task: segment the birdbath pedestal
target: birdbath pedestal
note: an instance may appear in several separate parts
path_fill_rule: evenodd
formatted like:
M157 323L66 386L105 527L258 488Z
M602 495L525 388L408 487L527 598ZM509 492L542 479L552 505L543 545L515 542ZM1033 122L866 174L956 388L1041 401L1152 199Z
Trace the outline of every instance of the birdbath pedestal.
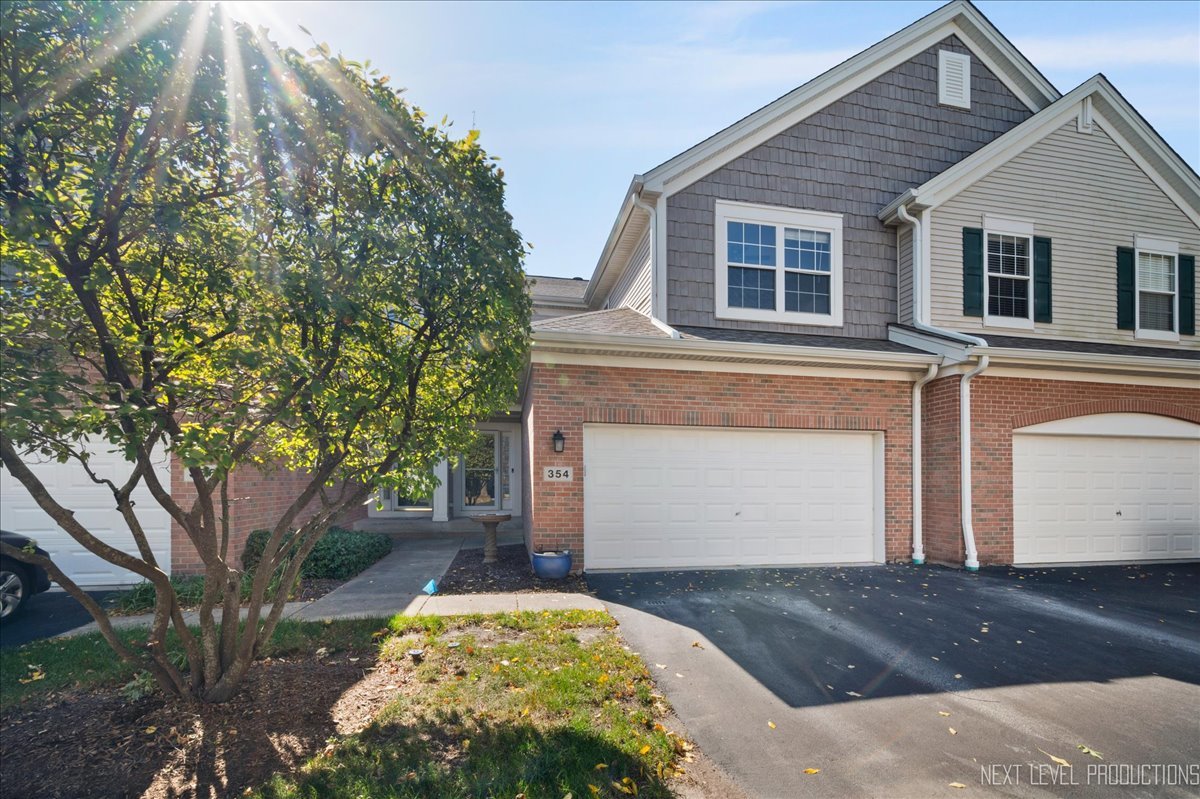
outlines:
M500 523L511 520L511 514L480 514L471 516L476 521L482 523L484 530L484 551L483 564L489 564L497 562L497 528Z

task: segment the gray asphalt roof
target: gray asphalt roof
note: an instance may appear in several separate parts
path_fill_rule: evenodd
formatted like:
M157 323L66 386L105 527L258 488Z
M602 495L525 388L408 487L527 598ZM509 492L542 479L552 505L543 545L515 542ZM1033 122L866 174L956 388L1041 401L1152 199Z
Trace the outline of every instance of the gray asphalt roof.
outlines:
M582 299L588 286L588 281L581 278L567 278L547 276L531 276L527 276L531 294L541 297L553 297L571 299Z
M901 344L886 340L803 334L796 334L682 326L675 326L684 338L720 342L743 343L755 343L802 347L821 347L897 353L910 353L925 354L920 350Z
M536 322L532 326L535 333L541 331L550 331L580 333L590 333L600 335L622 335L661 338L669 338L668 334L651 322L649 318L640 313L629 308L612 309L557 317Z

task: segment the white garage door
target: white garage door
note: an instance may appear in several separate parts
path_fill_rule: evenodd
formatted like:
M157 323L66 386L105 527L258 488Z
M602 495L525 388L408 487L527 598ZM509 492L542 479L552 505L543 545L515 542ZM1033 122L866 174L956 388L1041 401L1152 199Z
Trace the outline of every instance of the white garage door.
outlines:
M25 488L4 468L0 473L0 528L35 538L67 576L82 586L93 587L133 584L143 580L140 576L117 567L90 553L60 528L37 506ZM38 462L32 459L26 462L46 486L52 497L71 510L87 529L110 545L136 555L137 547L107 487L97 487L77 463ZM133 493L132 498L160 566L170 573L170 518L151 496L143 481ZM132 467L120 454L109 452L110 444L92 444L92 468L98 474L119 483L132 473ZM167 455L162 455L157 467L159 478L165 486L171 486Z
M585 479L585 559L588 570L856 563L882 561L882 516L879 498L882 436L876 434L803 431L749 431L718 428L588 425L584 427Z
M1137 414L1101 414L1039 425L1016 432L1013 441L1014 535L1014 560L1015 564L1189 559L1200 556L1200 426L1166 418Z

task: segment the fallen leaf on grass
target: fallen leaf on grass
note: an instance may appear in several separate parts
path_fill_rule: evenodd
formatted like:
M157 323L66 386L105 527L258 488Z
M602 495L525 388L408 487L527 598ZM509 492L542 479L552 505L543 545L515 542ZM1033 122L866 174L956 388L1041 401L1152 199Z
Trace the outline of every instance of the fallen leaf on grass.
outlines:
M602 674L598 677L597 682L601 684L607 682L609 678L607 674Z
M1055 756L1039 748L1038 751L1045 755L1057 764L1069 767L1070 763L1066 760Z
M594 766L594 770L598 771L602 771L608 768L608 764L604 763L599 763Z
M819 773L821 769L815 768L807 768L802 771L806 774L813 775Z
M143 730L144 734L150 735L154 734L157 730L157 726L149 726Z
M592 784L588 784L588 788L594 795L598 795L600 792L600 788L597 786Z
M1085 745L1081 744L1077 746L1080 751L1093 757L1103 760L1102 754L1092 749Z
M645 744L639 751L639 755L644 755L649 752L651 748L649 744Z

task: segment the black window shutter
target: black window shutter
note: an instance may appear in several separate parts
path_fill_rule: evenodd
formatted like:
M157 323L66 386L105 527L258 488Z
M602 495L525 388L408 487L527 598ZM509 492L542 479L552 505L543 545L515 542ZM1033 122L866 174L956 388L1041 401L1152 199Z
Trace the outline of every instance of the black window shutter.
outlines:
M984 264L983 231L977 228L962 228L963 268L963 316L983 317L984 277Z
M1184 335L1195 335L1195 255L1179 255L1179 332Z
M1117 329L1132 330L1135 326L1135 280L1134 249L1125 247L1118 247L1116 256L1117 264Z
M1033 242L1034 266L1034 322L1052 322L1052 289L1051 266L1051 242L1050 238L1034 237Z

